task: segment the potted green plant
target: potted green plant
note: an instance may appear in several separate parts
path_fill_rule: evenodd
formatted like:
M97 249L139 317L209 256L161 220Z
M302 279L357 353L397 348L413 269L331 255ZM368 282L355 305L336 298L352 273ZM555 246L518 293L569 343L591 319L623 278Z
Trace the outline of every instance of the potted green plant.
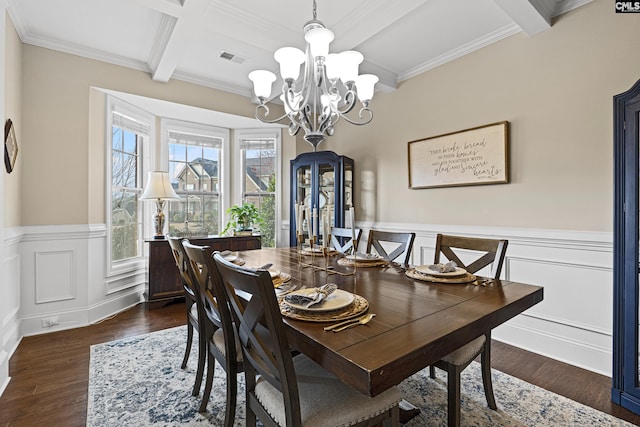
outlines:
M233 229L234 235L250 235L254 232L252 226L255 224L259 225L262 221L262 219L259 211L253 203L244 203L241 205L234 205L227 210L227 212L230 216L229 220L221 234L226 234L231 229Z

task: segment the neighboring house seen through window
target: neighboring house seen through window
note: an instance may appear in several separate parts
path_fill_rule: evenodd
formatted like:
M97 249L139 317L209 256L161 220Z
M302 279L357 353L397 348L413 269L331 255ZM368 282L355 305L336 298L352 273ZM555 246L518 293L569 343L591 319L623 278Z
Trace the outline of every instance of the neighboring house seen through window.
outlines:
M174 190L181 197L180 201L170 201L168 214L169 234L183 235L187 229L190 234L199 235L218 234L220 229L221 216L221 169L223 149L226 131L212 128L209 132L204 126L191 130L185 128L186 124L177 128L168 127L169 173Z
M264 221L260 228L263 247L276 247L276 199L278 184L277 163L277 137L252 137L248 135L244 136L241 134L238 140L241 160L241 190L243 203L252 203L257 207Z

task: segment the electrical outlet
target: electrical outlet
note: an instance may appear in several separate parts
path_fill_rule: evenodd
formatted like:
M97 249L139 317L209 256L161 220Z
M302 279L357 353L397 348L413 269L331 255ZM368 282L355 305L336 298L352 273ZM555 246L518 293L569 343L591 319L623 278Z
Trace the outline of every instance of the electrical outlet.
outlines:
M48 327L52 327L59 324L58 319L57 317L51 317L47 318L43 318L42 321L42 327L44 328Z

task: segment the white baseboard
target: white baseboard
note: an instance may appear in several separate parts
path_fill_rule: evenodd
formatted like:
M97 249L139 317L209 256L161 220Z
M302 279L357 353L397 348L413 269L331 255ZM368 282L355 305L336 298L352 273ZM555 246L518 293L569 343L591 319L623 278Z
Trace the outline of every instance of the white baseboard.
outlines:
M103 320L128 309L144 301L145 286L143 284L117 296L119 297L103 301L89 308L88 315L89 323L92 324L98 323Z
M9 354L5 351L0 351L0 395L1 397L4 391L7 387L9 383L11 378L8 374Z

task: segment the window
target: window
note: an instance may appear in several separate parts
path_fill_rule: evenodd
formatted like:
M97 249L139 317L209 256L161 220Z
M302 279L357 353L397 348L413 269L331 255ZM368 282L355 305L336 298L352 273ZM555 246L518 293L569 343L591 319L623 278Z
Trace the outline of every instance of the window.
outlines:
M143 113L128 105L109 97L107 125L108 140L111 142L108 146L107 212L109 271L133 261L140 261L143 254L143 221L142 204L139 199L143 189L143 154L145 149L149 144L149 138L151 127L151 120Z
M277 133L265 134L238 132L237 138L240 157L240 188L242 203L253 203L258 209L264 221L260 228L263 247L275 247L277 242L277 229L276 229L278 209L276 209L279 184L279 164L278 151L279 141Z
M182 200L170 202L168 215L169 233L175 235L201 235L218 234L220 229L222 206L223 159L224 147L228 138L228 130L206 126L168 120L164 124L164 132L168 140L169 175L175 191Z

